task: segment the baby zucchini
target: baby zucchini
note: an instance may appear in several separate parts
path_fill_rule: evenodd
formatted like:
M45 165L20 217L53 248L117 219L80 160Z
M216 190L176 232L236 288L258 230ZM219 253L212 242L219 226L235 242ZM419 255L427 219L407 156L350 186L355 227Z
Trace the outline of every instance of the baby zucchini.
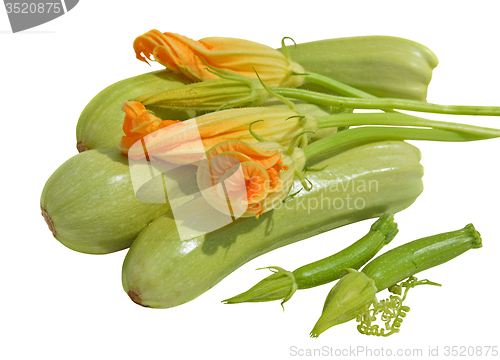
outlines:
M391 242L397 233L398 229L392 215L387 214L376 221L371 227L369 233L345 249L328 257L300 267L292 272L283 269L279 267L269 267L274 273L261 281L247 291L229 299L222 301L227 304L233 304L245 302L263 302L277 300L282 300L282 305L292 297L296 290L309 288L322 285L336 280L347 274L349 269L358 269L375 256L382 247Z
M359 272L353 269L349 269L349 273L340 279L327 296L321 316L311 332L311 337L317 337L323 332L331 327L351 320L355 318L361 323L358 327L358 331L368 335L387 336L399 332L402 321L410 309L402 304L409 289L422 284L441 285L427 280L418 281L412 276L422 271L442 264L470 250L482 247L482 239L471 223L462 229L423 238L404 244L381 255L370 262ZM401 295L404 287L404 295L401 299L393 294L390 299L378 302L374 294L387 288L395 294ZM373 324L377 313L382 313L381 319L385 322L385 329ZM407 278L408 280L398 285L397 283Z

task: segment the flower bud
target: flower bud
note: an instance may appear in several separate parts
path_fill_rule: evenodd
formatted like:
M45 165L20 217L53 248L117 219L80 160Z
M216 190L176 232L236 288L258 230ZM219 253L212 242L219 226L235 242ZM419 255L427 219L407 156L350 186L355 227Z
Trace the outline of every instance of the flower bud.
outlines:
M190 109L212 111L226 108L247 107L260 106L268 99L270 95L260 82L251 80L245 78L240 80L235 76L233 80L223 79L213 80L185 85L181 87L165 91L157 94L144 95L134 100L140 102L147 107L165 107L169 109L184 110Z
M330 292L325 302L322 314L311 332L311 337L317 337L326 330L333 326L352 320L365 309L373 303L377 301L375 294L378 292L373 280L369 278L363 273L352 269L348 269L349 273L340 279Z
M282 300L282 305L291 298L297 289L297 285L295 281L293 273L285 270L279 267L269 267L273 274L267 277L245 292L222 301L227 304L233 304L245 302L264 302L278 300Z

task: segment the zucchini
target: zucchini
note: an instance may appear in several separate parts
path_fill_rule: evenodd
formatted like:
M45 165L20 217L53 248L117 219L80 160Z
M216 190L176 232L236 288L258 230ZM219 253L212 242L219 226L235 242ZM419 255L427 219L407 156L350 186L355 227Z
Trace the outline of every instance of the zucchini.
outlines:
M291 58L306 70L326 76L379 97L400 98L425 101L427 94L427 88L431 80L433 70L438 64L438 60L434 53L421 44L402 38L386 36L361 36L330 39L299 44L287 47ZM304 84L305 88L317 91L330 92L323 88L312 84Z
M61 165L51 176L45 184L41 197L41 205L42 213L53 234L62 244L76 251L92 254L102 254L121 250L128 247L143 228L149 223L169 210L169 205L148 203L137 200L132 185L127 157L121 154L117 148L89 150L74 156ZM147 183L144 192L149 191L151 196L156 196Z
M413 203L423 189L421 180L423 169L419 162L420 154L418 149L404 142L387 141L363 145L325 159L314 165L316 169L326 166L325 170L306 173L312 185L312 191L301 191L281 206L256 218L239 219L229 225L205 235L196 236L188 240L181 241L171 213L161 216L144 229L133 243L125 259L122 272L123 287L133 301L144 306L156 308L166 308L183 304L201 295L243 264L260 255L277 248L353 222L401 211ZM365 206L356 206L347 204L349 200L361 198ZM296 181L290 194L301 188L300 182ZM369 184L377 187L370 190ZM325 209L319 209L321 203Z
M145 94L158 92L179 87L191 81L181 75L174 74L165 70L143 74L114 83L97 94L87 105L82 112L78 121L76 132L78 152L82 152L89 149L113 147L117 147L123 135L122 127L125 115L122 109L124 102ZM179 110L159 109L154 108L155 113L162 119L179 120L185 120L193 117L197 114L193 110L185 111Z
M290 57L306 69L332 78L376 96L420 100L425 100L433 69L437 64L437 59L433 53L424 46L409 40L385 36L365 36L324 40L300 44L289 47ZM77 125L77 147L80 152L88 149L112 147L118 146L123 135L122 127L124 116L122 105L127 100L132 100L141 95L152 94L182 86L190 82L186 77L164 70L148 73L122 80L109 86L94 97L82 112ZM197 115L194 110L187 111L167 109L159 107L148 107L159 117L165 120L186 120ZM326 92L330 91L311 84L305 84L304 88Z

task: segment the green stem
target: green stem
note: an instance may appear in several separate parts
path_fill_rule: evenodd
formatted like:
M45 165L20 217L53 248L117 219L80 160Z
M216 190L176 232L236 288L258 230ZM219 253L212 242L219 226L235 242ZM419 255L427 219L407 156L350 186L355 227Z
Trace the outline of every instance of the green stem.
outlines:
M486 106L441 105L411 100L391 98L356 98L331 95L301 89L285 88L273 88L274 92L285 97L314 103L322 105L333 106L343 108L366 109L378 109L388 111L394 109L433 113L461 115L473 115L496 116L500 115L500 107Z
M492 137L496 137L500 136L500 130L496 129L462 124L458 123L435 121L410 115L399 113L350 113L348 114L342 114L325 116L317 118L318 122L318 128L323 129L321 128L352 126L374 125L393 126L401 126L424 127L447 130L481 136Z
M350 143L363 142L369 142L387 140L416 140L439 141L457 142L481 140L498 137L500 135L476 134L464 133L438 129L421 129L397 127L365 127L350 129L336 133L316 141L302 148L307 159L310 159L324 152L339 148Z
M378 292L393 285L419 272L444 263L456 257L470 249L482 247L482 242L479 234L475 229L472 224L469 224L462 229L455 231L440 234L423 238L407 243L385 253L368 263L362 270L364 274L374 281Z
M328 77L315 73L307 71L306 76L306 81L315 84L322 86L344 96L359 98L377 98L370 94L356 88L350 86L338 81Z

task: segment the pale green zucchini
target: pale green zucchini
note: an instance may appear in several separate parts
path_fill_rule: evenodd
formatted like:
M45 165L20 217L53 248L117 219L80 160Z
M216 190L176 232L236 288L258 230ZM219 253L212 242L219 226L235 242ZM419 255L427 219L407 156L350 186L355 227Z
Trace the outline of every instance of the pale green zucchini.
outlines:
M427 88L431 80L433 70L438 64L438 60L434 53L421 44L402 38L386 36L361 36L355 37L337 38L293 45L287 47L292 59L303 66L305 70L324 75L379 97L401 98L425 101L427 94ZM314 90L321 89L315 85L308 85L304 87Z
M96 95L87 105L82 112L78 121L76 133L77 141L77 147L80 152L90 149L98 148L117 147L123 135L122 127L125 114L122 110L124 102L145 94L158 92L179 87L190 82L187 78L164 70L144 74L123 80L115 83L109 86ZM184 120L191 118L196 115L194 111L182 111L159 109L155 109L155 113L163 119Z
M127 157L121 154L117 148L108 148L85 151L71 158L59 167L51 176L46 183L41 196L41 203L42 213L54 236L64 245L79 252L94 254L102 254L117 251L128 247L143 228L149 223L169 210L169 205L148 203L137 200L132 186ZM144 191L151 191L151 196L155 196L154 191L146 187Z
M171 213L157 219L144 229L133 243L124 262L122 276L123 287L133 301L144 306L159 308L173 307L189 301L204 293L241 265L262 254L277 248L353 222L376 217L388 212L393 213L403 210L414 202L423 189L421 180L423 169L419 162L420 154L418 149L404 142L386 141L360 146L328 158L316 164L315 168L327 166L323 171L306 173L313 186L311 191L302 190L279 207L256 218L239 219L225 227L208 234L181 241ZM301 187L300 182L296 182L291 194ZM354 201L359 198L358 205L354 207ZM348 197L352 201L349 208ZM344 202L343 208L340 201Z

